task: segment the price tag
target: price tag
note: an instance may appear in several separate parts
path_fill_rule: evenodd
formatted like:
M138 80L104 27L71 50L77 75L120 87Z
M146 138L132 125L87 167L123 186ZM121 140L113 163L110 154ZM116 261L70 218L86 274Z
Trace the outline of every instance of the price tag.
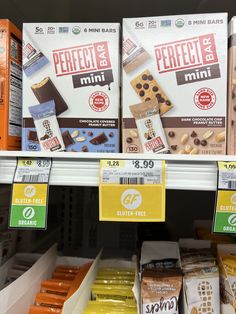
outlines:
M215 212L214 219L213 231L216 233L236 233L236 162L218 162L218 182L217 186L218 186L216 198Z
M52 163L51 159L44 158L40 159L32 159L26 158L24 159L18 159L17 167L15 173L13 182L11 206L10 210L9 227L14 228L46 229L48 198L48 185Z
M145 222L149 221L156 222L165 220L165 162L157 160L101 160L100 165L99 205L99 216L101 221L130 221Z
M52 161L50 159L44 158L46 159L18 159L17 167L15 172L14 181L14 182L18 182L25 183L23 182L48 183L49 181L49 176L50 174Z

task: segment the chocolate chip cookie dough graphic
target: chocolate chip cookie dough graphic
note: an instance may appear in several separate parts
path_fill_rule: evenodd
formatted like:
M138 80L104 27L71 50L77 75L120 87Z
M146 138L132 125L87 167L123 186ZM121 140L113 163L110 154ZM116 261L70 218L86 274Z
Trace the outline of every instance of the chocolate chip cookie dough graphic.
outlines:
M62 113L68 109L68 107L66 103L61 95L51 80L50 77L45 77L41 82L34 84L31 88L35 96L39 102L40 103L44 103L52 100L55 102L56 116L60 115Z
M134 89L138 95L143 101L147 101L151 100L156 99L160 105L160 115L163 115L170 110L173 106L171 102L162 90L160 86L154 78L152 74L151 74L149 70L146 70L143 72L134 79L131 82L131 84Z

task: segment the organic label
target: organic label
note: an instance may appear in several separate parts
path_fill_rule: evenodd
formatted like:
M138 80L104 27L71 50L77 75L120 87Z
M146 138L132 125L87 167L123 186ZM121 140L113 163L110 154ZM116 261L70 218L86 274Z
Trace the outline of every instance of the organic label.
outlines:
M10 219L9 226L13 228L41 228L45 229L46 225L47 204L48 192L48 184L25 184L15 183L13 186L12 201Z
M45 158L39 159L32 159L26 158L24 159L18 159L17 167L15 173L12 191L12 198L10 211L9 226L11 228L24 228L45 229L47 224L47 214L48 192L48 185L51 167L52 163L50 159Z

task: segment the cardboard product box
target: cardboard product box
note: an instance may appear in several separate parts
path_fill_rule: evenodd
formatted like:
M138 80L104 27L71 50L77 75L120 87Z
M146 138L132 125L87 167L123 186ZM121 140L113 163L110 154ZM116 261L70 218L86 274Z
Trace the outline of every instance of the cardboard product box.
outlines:
M229 24L229 52L228 57L229 55L228 70L228 112L227 143L227 154L232 155L236 155L236 17L233 17Z
M66 151L114 153L119 151L119 85L119 33L120 29L119 24L111 23L25 23L23 27L23 119L22 150L33 151Z
M78 267L83 265L88 262L93 262L93 263L89 270L80 287L67 299L61 312L65 314L71 314L73 311L78 301L80 301L81 295L87 283L91 273L94 271L95 263L99 261L100 255L94 260L76 257L62 256L58 256L56 245L54 245L42 255L34 254L19 253L17 254L0 268L0 279L6 279L8 270L9 270L18 256L23 258L25 260L31 259L35 257L35 264L22 275L6 287L0 291L0 295L1 313L16 314L14 313L21 314L29 313L29 309L32 304L34 304L36 294L39 292L42 280L46 280L51 277L56 266L60 265L74 266Z
M141 314L142 312L140 306L140 285L137 264L136 256L133 257L132 260L114 259L100 259L100 255L98 255L90 269L84 281L77 292L64 304L63 310L63 314L76 313L80 314L84 313L88 304L91 299L91 289L94 282L97 276L98 270L101 268L122 268L135 269L135 277L134 284L132 288L137 305L137 314Z
M227 50L227 13L217 13L215 14L203 14L172 16L137 18L123 18L123 54L122 58L123 72L122 80L123 85L122 104L123 152L129 153L142 152L168 152L166 145L166 140L171 153L190 154L226 154L226 142L225 138L226 124ZM158 110L159 105L161 122L165 132L164 136L160 124Z
M12 23L8 20L4 19L0 21L0 97L0 150L20 150L21 146L21 137L22 115L22 67L21 69L22 59L21 55L22 47L22 35L20 30Z

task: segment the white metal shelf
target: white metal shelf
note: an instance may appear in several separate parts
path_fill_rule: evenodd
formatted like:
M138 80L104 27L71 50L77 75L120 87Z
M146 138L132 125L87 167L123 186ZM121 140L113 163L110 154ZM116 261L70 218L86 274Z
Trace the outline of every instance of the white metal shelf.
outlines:
M50 185L73 186L98 186L99 162L102 159L147 159L166 160L167 169L166 170L166 177L167 175L166 185L168 189L201 190L212 191L216 190L216 182L217 178L216 167L216 161L236 161L236 156L208 155L171 155L143 154L106 154L65 152L60 153L27 152L5 151L0 151L0 183L4 183L11 184L13 178L17 157L49 157L53 158L53 163L50 180Z

